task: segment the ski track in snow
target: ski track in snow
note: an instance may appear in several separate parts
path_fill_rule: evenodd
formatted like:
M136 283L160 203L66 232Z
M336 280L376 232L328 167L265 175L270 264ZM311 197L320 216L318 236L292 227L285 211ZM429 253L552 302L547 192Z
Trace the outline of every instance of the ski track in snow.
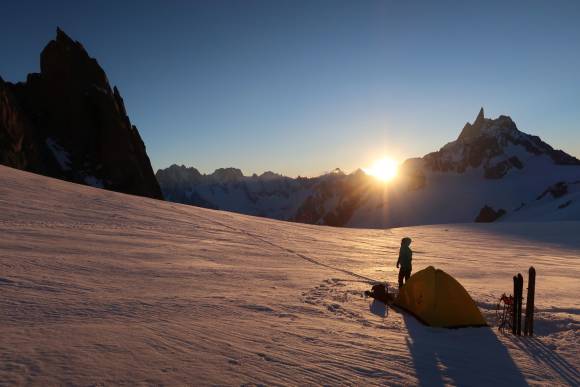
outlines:
M113 385L124 384L177 385L306 384L355 385L579 385L580 267L580 222L473 225L442 225L380 230L341 229L275 221L140 198L68 183L0 166L0 385ZM413 318L362 296L372 280L396 281L395 265L400 238L407 235L413 237L414 270L433 265L450 273L466 287L491 324L497 299L503 292L511 293L512 276L520 271L526 280L528 267L532 264L537 268L536 338L519 338L498 333L494 327L451 330L424 327Z

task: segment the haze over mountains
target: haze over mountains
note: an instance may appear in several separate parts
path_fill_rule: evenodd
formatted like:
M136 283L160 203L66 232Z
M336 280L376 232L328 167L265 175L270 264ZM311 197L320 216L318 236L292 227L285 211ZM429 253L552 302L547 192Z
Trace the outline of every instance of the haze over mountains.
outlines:
M482 108L473 124L467 123L456 140L423 157L405 161L401 167L398 179L388 184L381 184L360 169L348 175L337 169L325 175L313 178L291 178L269 172L259 176L244 176L240 170L233 168L219 169L208 175L202 175L195 168L175 165L157 171L156 176L167 200L211 208L298 222L336 226L367 227L386 227L444 223L505 220L565 220L580 219L580 161L567 153L553 148L538 137L520 131L510 117L502 116L495 119L485 118Z

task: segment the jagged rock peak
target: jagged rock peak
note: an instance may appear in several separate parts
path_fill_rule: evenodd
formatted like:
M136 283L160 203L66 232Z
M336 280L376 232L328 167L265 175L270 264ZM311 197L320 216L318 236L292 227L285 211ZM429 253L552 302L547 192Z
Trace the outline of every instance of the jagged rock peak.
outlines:
M166 185L176 184L189 181L195 181L203 176L201 174L196 168L183 165L172 164L171 166L165 169L159 169L155 175L158 181Z
M580 165L580 161L574 157L560 150L556 150L536 136L530 135L520 131L513 120L508 116L502 115L494 119L485 118L482 108L473 124L467 123L459 136L458 140L447 144L437 152L430 153L423 158L427 167L437 171L453 171L462 173L469 168L483 167L485 177L489 179L500 179L513 169L522 170L525 166L525 158L521 158L522 151L532 156L547 155L557 165ZM520 147L519 153L514 150L513 146Z
M72 39L59 27L57 27L56 38L52 40L46 45L41 54L41 67L42 65L42 56L44 56L45 52L53 50L59 50L61 54L66 54L67 56L78 55L80 54L88 58L89 56L85 49L81 43Z
M0 142L0 156L0 163L57 178L121 192L162 199L160 187L156 180L143 142L135 126L131 124L119 92L111 89L104 71L79 42L73 40L61 29L57 27L55 39L50 41L42 51L40 57L40 73L28 74L26 82L15 84L0 83L4 98L0 98L0 139L8 139Z
M475 126L484 122L485 117L484 116L484 109L482 106L475 120L473 125Z
M76 86L81 87L93 86L107 93L111 93L111 89L106 74L95 59L91 58L81 43L72 39L63 31L57 27L57 34L55 39L50 41L41 52L40 61L41 75L49 82L56 82L61 83L65 81L76 84Z
M473 124L467 123L462 130L457 140L470 141L478 137L483 134L489 134L491 135L503 132L509 132L513 133L518 131L517 126L509 116L501 115L498 118L494 119L485 118L483 106L479 112Z
M57 42L62 42L66 44L73 44L75 43L58 25L56 30L57 34L56 39Z
M280 174L271 171L267 171L256 177L258 177L262 180L273 180L280 179L284 178L284 176Z
M159 168L158 172L167 170L176 171L194 171L199 174L199 172L196 168L192 167L187 167L186 165L182 164L180 165L176 164L172 164L172 165L164 170L160 169Z
M482 106L473 124L469 123L470 122L466 123L459 136L458 139L463 140L467 140L478 136L481 134L481 130L485 123L484 110Z
M236 181L243 178L244 176L241 170L237 168L229 167L227 168L219 168L214 171L211 176L222 182L229 181Z
M88 59L89 57L87 52L82 43L73 39L67 34L59 27L57 25L56 34L56 38L50 41L47 47L52 43L68 49L66 50L75 50L84 54Z

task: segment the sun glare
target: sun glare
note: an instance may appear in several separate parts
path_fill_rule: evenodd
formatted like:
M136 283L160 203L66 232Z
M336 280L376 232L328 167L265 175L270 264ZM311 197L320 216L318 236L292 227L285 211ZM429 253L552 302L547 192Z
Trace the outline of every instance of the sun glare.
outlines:
M371 175L380 180L386 182L391 180L397 175L398 167L398 163L390 158L384 158L374 162L369 168L363 169L367 174Z

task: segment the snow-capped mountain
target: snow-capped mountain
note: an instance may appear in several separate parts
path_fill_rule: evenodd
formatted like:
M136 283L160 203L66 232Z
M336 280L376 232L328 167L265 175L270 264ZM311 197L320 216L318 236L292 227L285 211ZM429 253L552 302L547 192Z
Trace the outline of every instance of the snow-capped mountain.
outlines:
M509 116L501 116L495 119L486 119L482 108L473 124L467 123L456 140L421 158L410 159L404 162L396 180L386 185L378 182L360 169L348 175L339 170L318 177L293 179L269 172L259 176L245 177L240 170L232 168L220 169L209 175L203 175L194 168L174 165L164 170L159 170L156 175L167 200L206 207L305 223L358 227L387 227L426 224L505 220L580 220L580 198L577 192L580 179L580 160L562 151L554 149L538 137L520 131ZM559 190L552 187L567 187Z
M429 170L447 172L447 171L464 172L470 168L483 168L484 177L490 179L500 179L513 169L524 169L524 161L529 160L534 156L543 156L556 165L580 165L580 161L560 150L556 150L536 136L529 135L520 131L510 117L503 115L494 120L485 118L483 108L482 108L473 124L467 123L456 141L450 142L438 151L428 154L423 158Z
M417 159L407 160L402 166L399 181L388 188L389 201L385 201L384 196L370 194L364 204L349 222L351 226L370 227L461 222L529 219L534 220L545 220L556 219L567 220L580 219L580 202L574 196L574 188L557 197L549 195L539 199L542 193L556 185L575 186L575 182L580 181L580 161L560 150L555 150L539 138L520 131L510 117L502 116L495 119L486 119L482 108L473 124L467 123L456 140L447 144L438 151ZM376 209L386 207L381 214ZM542 199L541 210L537 207ZM561 206L570 200L569 205Z

